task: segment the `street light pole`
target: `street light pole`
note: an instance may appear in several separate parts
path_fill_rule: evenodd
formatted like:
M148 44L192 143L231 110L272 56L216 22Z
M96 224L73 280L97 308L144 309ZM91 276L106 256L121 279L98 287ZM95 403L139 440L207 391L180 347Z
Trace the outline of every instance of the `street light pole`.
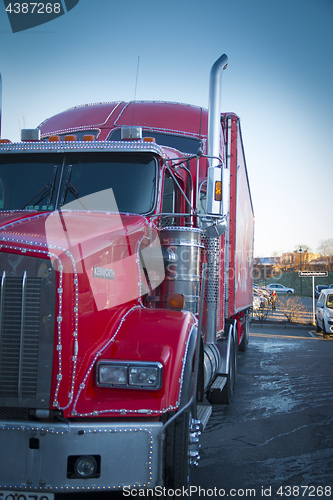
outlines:
M302 253L303 251L301 247L299 248L300 258L300 271L302 271ZM302 278L300 275L300 293L302 297Z

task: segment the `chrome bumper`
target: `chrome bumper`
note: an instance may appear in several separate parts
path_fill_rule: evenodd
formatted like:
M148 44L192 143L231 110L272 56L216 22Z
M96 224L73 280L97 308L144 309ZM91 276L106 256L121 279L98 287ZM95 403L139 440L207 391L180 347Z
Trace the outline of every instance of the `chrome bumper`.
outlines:
M32 491L52 491L56 492L75 491L106 491L119 490L126 486L136 488L154 488L157 483L159 454L159 442L158 435L163 423L144 421L112 423L108 422L60 423L40 423L17 421L1 421L0 426L0 489ZM97 477L86 479L68 478L68 457L87 455L98 456L100 465Z

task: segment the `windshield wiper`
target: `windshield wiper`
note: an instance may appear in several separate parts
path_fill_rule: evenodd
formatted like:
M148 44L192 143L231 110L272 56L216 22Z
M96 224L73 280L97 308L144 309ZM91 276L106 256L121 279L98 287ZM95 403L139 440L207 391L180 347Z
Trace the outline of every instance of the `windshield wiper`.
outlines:
M78 193L74 186L73 186L69 181L66 189L66 192L69 191L73 194L76 199L79 199L80 198Z
M80 199L80 197L77 190L76 189L70 181L71 176L73 168L73 165L69 165L67 177L66 181L64 186L63 193L60 203L61 208L66 207L67 203L65 203L65 202L67 195L68 191L69 192L78 200L79 200L79 204L81 205L83 210L87 210L88 208L84 205Z
M29 202L25 204L23 208L21 209L23 210L33 202L39 195L39 199L35 202L35 205L37 205L49 194L48 199L46 205L49 206L51 201L54 188L57 170L58 166L54 166L52 182L50 183L46 183Z

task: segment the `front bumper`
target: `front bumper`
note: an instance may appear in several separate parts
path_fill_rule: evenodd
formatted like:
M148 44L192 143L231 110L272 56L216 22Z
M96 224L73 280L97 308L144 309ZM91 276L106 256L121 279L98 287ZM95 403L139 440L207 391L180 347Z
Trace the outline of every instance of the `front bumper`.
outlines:
M32 491L52 491L56 493L75 491L106 491L119 490L126 486L136 488L154 488L157 484L159 453L159 442L158 435L163 423L145 421L109 423L99 421L59 423L41 423L17 421L1 421L0 426L0 489ZM99 456L99 470L97 476L87 479L71 478L68 469L69 457L83 455Z

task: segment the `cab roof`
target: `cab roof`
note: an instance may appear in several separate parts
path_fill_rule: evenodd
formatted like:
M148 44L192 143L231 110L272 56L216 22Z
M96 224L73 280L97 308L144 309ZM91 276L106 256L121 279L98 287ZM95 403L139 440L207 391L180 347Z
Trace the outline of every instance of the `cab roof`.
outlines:
M118 101L113 102L82 105L71 108L47 119L39 125L42 139L51 135L83 131L95 131L98 140L107 140L111 132L124 126L140 126L145 130L186 136L206 141L207 133L208 113L206 109L190 105L170 102L148 101L136 101L128 102Z

